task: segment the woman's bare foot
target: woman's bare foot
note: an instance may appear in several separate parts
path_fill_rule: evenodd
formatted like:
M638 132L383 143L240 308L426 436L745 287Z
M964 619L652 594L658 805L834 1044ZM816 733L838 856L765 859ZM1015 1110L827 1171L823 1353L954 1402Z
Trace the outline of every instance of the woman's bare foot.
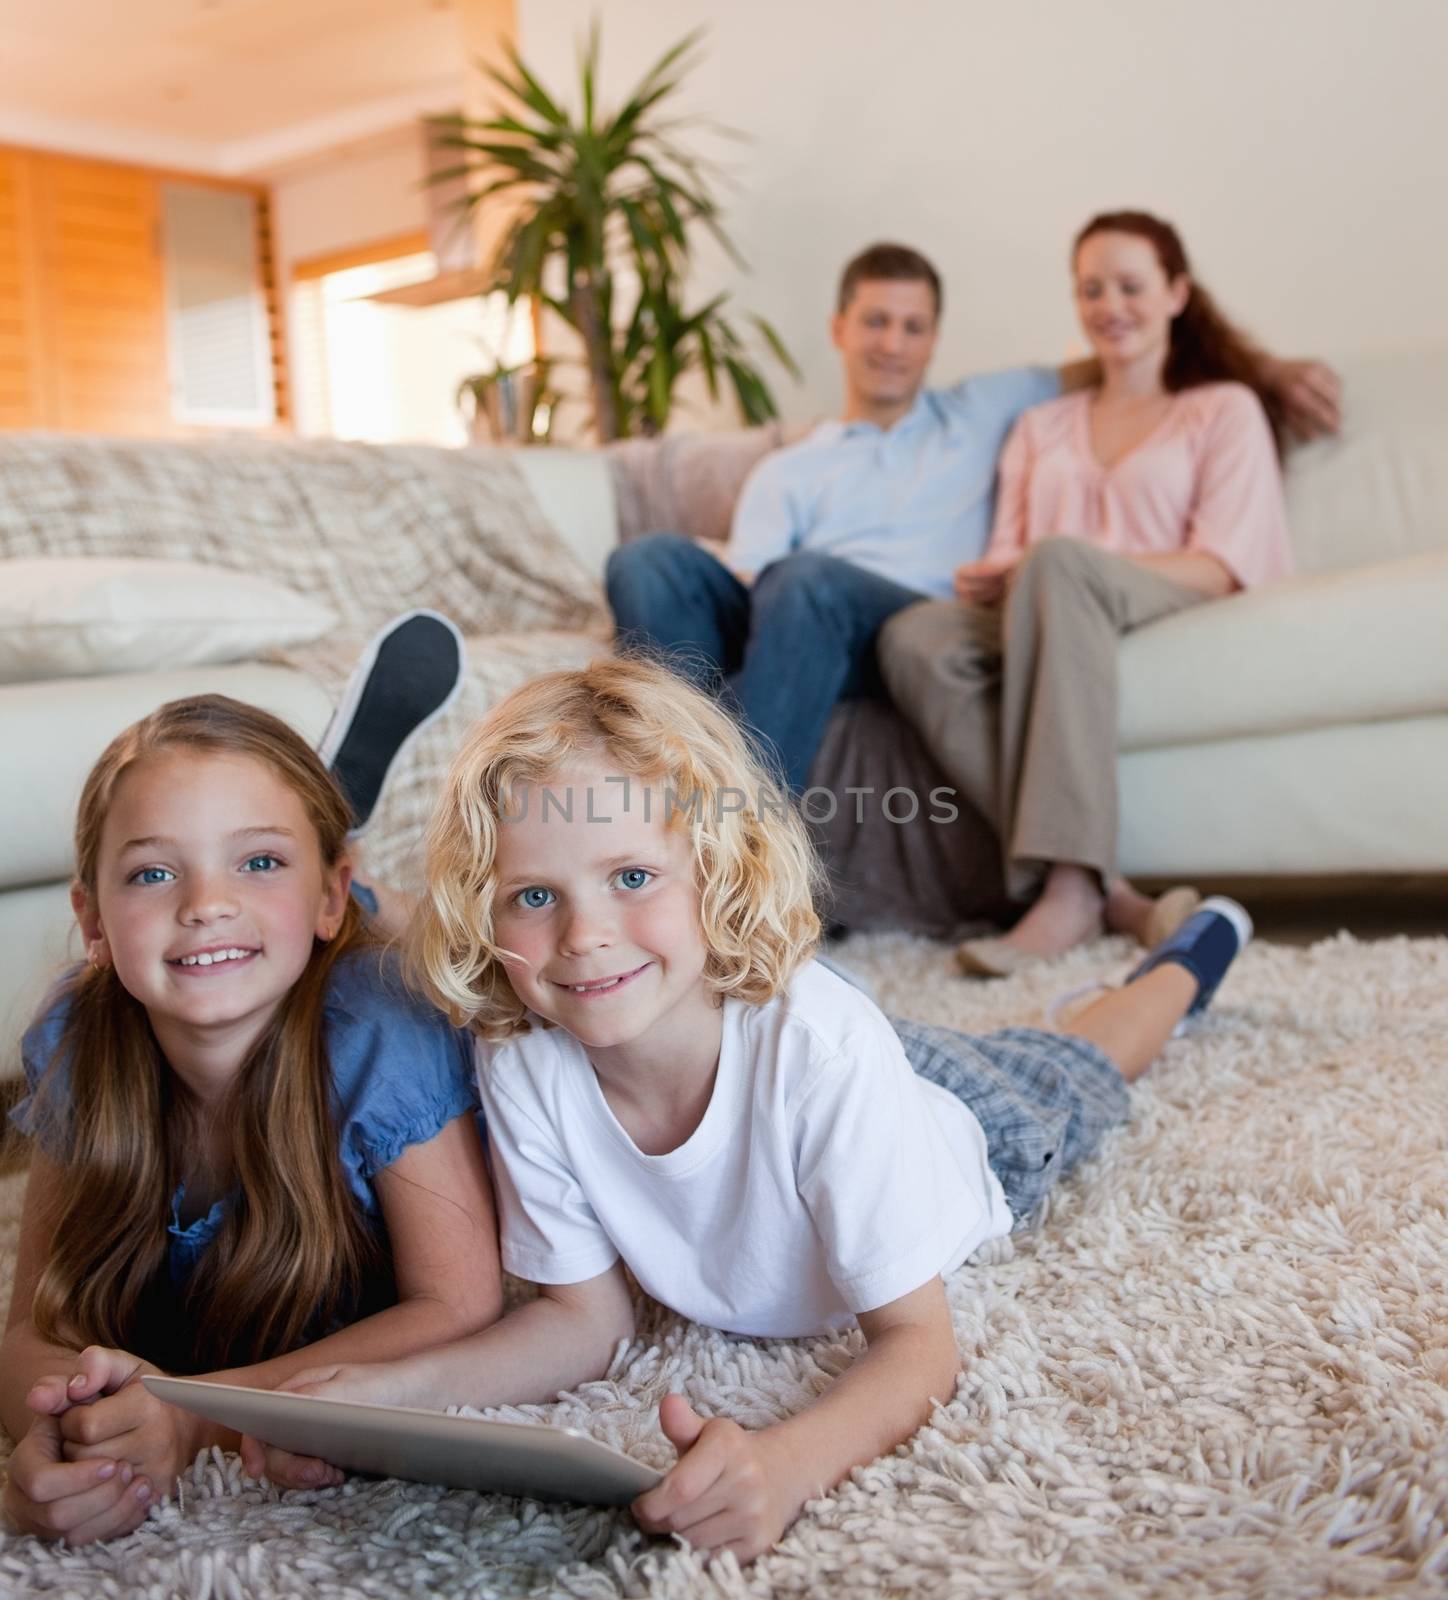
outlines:
M1146 929L1156 903L1152 898L1139 892L1124 878L1118 876L1108 882L1105 894L1104 915L1106 927L1111 931L1124 933L1144 943Z
M1105 921L1109 930L1127 934L1149 949L1171 935L1201 903L1202 895L1194 888L1183 884L1170 889L1154 899L1138 892L1123 878L1118 877L1108 882L1105 901Z
M1100 934L1106 898L1093 871L1071 863L1055 863L1050 868L1040 895L1028 912L999 942L1022 955L1045 958L1062 953Z

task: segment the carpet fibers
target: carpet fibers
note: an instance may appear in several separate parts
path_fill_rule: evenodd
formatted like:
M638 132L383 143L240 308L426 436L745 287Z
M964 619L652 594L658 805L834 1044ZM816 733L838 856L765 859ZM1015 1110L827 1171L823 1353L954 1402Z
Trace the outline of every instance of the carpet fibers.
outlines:
M948 1284L964 1369L958 1392L913 1439L810 1507L776 1551L748 1569L641 1536L625 1515L359 1479L327 1492L279 1495L242 1477L234 1458L202 1457L175 1496L124 1542L76 1550L0 1535L0 1595L228 1599L257 1596L524 1596L615 1597L935 1595L984 1596L1429 1596L1448 1592L1448 939L1357 941L1341 936L1303 950L1258 944L1233 973L1212 1012L1136 1088L1133 1124L1056 1194L1035 1229L992 1246ZM491 1413L578 1425L658 1466L673 1454L655 1431L659 1397L680 1388L700 1410L759 1425L796 1411L850 1361L858 1341L764 1342L730 1339L648 1307L637 1339L603 1379L552 1405ZM989 987L952 978L942 946L879 935L839 951L877 984L886 1009L977 1030L1030 1019L1056 989L1127 966L1127 947L1106 940L1039 973ZM0 1250L9 1273L21 1185L0 1183Z

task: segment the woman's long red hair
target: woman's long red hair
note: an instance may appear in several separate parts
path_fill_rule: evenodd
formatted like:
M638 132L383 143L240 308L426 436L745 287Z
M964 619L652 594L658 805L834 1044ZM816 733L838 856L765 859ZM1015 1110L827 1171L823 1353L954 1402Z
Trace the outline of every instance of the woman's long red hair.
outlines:
M1174 392L1210 382L1237 381L1253 389L1269 419L1280 456L1286 440L1285 406L1263 379L1264 355L1258 346L1224 316L1209 293L1193 276L1182 240L1172 225L1146 212L1126 210L1095 215L1078 233L1072 247L1073 266L1083 243L1092 236L1109 232L1133 235L1150 241L1169 280L1186 277L1190 286L1186 304L1171 324L1169 350L1162 378L1167 389Z

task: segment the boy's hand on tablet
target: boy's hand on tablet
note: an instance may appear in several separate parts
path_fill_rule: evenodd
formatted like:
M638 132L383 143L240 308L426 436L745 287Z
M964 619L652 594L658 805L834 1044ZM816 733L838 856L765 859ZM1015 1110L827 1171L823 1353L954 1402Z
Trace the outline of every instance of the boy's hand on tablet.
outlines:
M300 1371L277 1386L278 1392L290 1392L329 1398L387 1404L391 1381L388 1368L381 1363L321 1366ZM267 1478L274 1486L282 1489L335 1487L345 1480L345 1472L320 1459L291 1453L250 1436L243 1436L240 1451L244 1470L253 1478Z
M660 1484L637 1499L632 1507L635 1518L647 1533L679 1533L695 1548L712 1554L731 1550L741 1562L749 1561L776 1544L804 1501L791 1492L772 1453L768 1433L749 1433L731 1420L700 1418L681 1395L668 1395L660 1405L660 1425L681 1458Z
M41 1413L10 1456L2 1503L6 1521L18 1532L77 1545L128 1534L146 1518L153 1492L150 1482L125 1463L99 1458L68 1462L63 1456L63 1442L56 1417ZM64 1391L67 1379L62 1377L52 1380Z
M67 1380L41 1379L26 1397L32 1409L54 1415L65 1461L111 1460L122 1463L164 1494L207 1442L207 1424L151 1395L138 1380L142 1374L159 1374L159 1368L125 1351L90 1345L77 1356L74 1373Z
M377 1362L321 1365L299 1371L275 1386L278 1392L295 1392L327 1398L378 1404L394 1403L399 1363Z

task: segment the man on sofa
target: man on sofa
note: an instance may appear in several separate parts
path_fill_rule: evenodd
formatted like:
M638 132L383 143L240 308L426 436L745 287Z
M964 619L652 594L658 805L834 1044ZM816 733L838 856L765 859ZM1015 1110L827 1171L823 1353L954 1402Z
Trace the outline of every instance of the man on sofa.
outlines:
M656 532L619 547L608 560L607 593L621 640L660 646L693 681L727 696L744 722L772 746L790 789L800 795L837 700L884 693L875 663L875 637L892 614L921 599L949 597L956 566L981 556L991 527L997 454L1020 412L1092 379L1094 363L1022 368L968 379L944 390L923 388L938 333L943 294L939 275L926 257L903 245L877 243L848 262L840 281L830 335L840 353L845 387L844 413L758 464L740 496L723 562L682 535ZM1338 427L1338 383L1320 363L1264 359L1297 431L1309 437Z

